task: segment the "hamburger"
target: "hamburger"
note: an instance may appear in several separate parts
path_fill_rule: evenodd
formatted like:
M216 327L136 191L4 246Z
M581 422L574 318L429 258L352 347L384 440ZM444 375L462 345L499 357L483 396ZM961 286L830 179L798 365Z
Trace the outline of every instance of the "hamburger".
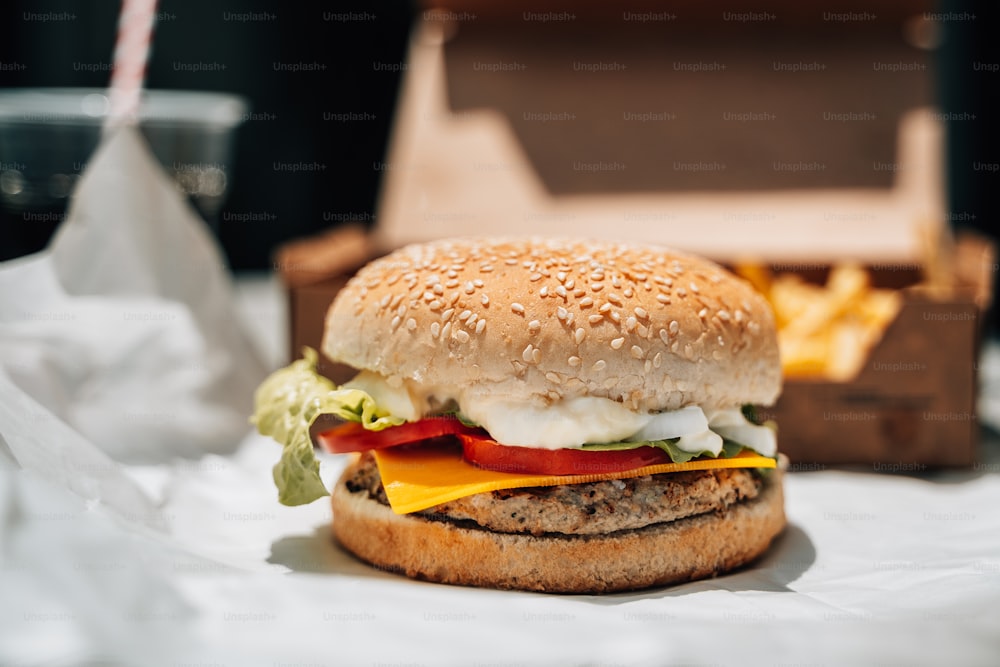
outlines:
M338 295L327 313L322 350L327 357L357 369L358 375L340 387L317 374L315 351L272 375L257 391L255 424L285 447L274 474L281 502L298 505L327 495L313 450L315 443L334 453L356 452L332 490L333 535L346 550L377 568L428 581L495 588L570 593L603 593L639 589L714 576L737 568L759 557L785 526L782 489L783 457L778 456L773 425L756 423L752 406L771 405L780 393L781 377L774 318L767 302L749 284L709 261L665 248L557 239L458 239L408 246L367 264Z

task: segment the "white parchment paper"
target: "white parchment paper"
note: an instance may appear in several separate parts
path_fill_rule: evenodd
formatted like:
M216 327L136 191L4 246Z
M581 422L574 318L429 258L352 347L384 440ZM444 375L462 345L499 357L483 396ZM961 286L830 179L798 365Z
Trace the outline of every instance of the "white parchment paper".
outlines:
M411 581L359 564L329 539L330 507L323 501L295 509L278 505L269 474L279 446L246 430L249 393L261 368L221 271L208 269L219 257L184 205L149 163L135 137L122 135L91 163L114 167L84 182L69 224L52 252L0 268L0 666L150 665L180 666L455 665L996 665L1000 659L1000 458L991 439L974 471L886 475L867 470L792 472L786 482L788 529L761 562L736 574L664 589L609 596L554 596L450 587ZM255 284L250 300L255 326L281 329L277 290ZM125 224L135 207L159 210L151 224ZM344 461L326 456L321 473L332 484ZM119 201L88 194L88 187L123 198ZM134 177L125 178L116 164L127 164Z

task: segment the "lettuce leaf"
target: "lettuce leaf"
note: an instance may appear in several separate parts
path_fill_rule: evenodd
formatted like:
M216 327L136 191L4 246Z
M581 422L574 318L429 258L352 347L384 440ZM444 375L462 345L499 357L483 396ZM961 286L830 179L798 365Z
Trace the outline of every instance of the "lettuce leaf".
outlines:
M279 492L279 502L286 505L306 504L329 494L319 475L319 462L315 457L309 429L320 414L332 414L347 421L359 422L367 429L376 431L403 423L403 419L392 416L380 409L370 395L361 390L339 388L328 379L319 375L316 370L318 356L315 350L305 347L302 359L274 372L260 385L255 394L255 410L251 420L261 435L270 436L283 446L281 459L273 468L273 478Z
M595 451L619 451L633 449L644 446L658 447L669 455L673 463L685 463L695 458L704 456L711 458L729 458L737 455L743 450L745 446L725 438L722 450L717 457L709 451L695 452L689 452L676 447L679 438L665 440L647 441L622 442L603 444L586 444L582 446L582 450Z

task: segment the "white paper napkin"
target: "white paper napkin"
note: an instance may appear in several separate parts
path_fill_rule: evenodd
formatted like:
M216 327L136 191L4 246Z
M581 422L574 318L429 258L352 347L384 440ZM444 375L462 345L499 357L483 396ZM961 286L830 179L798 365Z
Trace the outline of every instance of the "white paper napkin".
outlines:
M206 228L160 168L135 128L120 128L100 146L81 179L66 219L49 248L41 253L0 265L0 364L15 386L117 461L148 462L232 451L247 431L253 389L266 372L261 358L242 330L222 256ZM56 450L66 446L55 440L45 445ZM45 433L45 419L37 425Z

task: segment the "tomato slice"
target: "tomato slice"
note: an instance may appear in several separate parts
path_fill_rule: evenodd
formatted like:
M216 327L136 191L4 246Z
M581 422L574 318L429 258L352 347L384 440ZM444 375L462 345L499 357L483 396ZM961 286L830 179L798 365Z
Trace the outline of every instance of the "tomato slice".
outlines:
M486 436L475 433L458 433L463 445L464 458L470 463L488 470L521 474L572 475L594 474L625 471L648 465L671 462L669 455L659 448L648 446L638 447L634 449L617 451L589 451L577 449L543 449L500 444Z
M410 422L376 431L365 429L360 423L348 422L320 433L316 437L317 443L330 453L344 453L365 451L413 443L449 435L473 434L482 432L478 429L466 426L457 419L450 417L428 417L415 422Z

